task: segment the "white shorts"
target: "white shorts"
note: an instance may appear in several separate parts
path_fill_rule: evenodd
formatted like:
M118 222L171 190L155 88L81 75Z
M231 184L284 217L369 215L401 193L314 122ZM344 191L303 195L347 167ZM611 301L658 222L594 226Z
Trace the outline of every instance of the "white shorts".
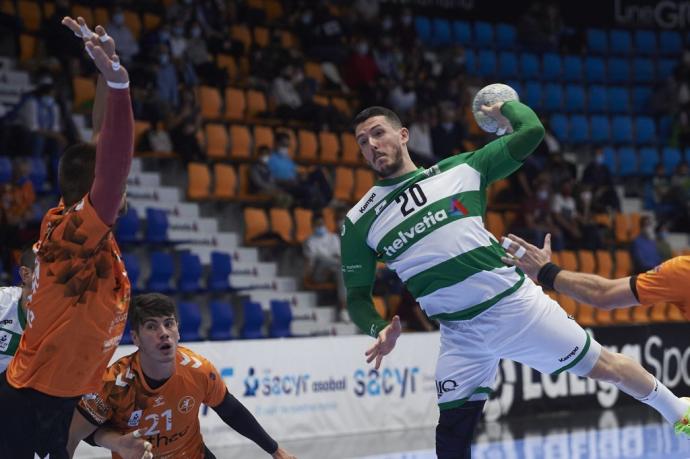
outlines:
M523 285L516 291L473 319L465 321L441 321L441 346L436 371L436 384L440 410L456 408L469 400L487 400L496 377L500 360L504 358L519 362L543 373L557 374L566 370L581 377L589 374L599 358L601 346L555 302L530 280L525 278Z

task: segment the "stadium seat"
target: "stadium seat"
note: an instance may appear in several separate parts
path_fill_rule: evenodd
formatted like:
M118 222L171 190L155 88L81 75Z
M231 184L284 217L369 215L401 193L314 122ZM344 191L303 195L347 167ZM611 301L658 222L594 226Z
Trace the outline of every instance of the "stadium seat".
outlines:
M690 164L690 148L686 148L684 153L684 160Z
M225 107L224 117L228 120L233 120L237 121L244 120L247 103L245 93L242 89L230 87L227 87L224 95Z
M643 176L650 176L654 174L654 170L656 166L659 162L659 157L657 149L652 147L646 147L639 150L639 174Z
M563 77L565 81L570 82L581 82L583 73L582 64L582 59L578 56L570 55L566 55L563 60Z
M633 61L634 83L650 83L654 81L655 75L655 69L653 61L651 59L643 58L635 58Z
M247 300L242 301L243 311L243 323L240 335L242 339L259 339L264 338L262 330L264 322L264 314L260 303Z
M498 239L502 238L506 233L506 226L503 220L503 215L499 212L487 211L485 217L485 223L486 229Z
M473 42L472 35L472 30L469 23L467 21L457 20L452 23L453 41L460 44L464 45L468 45Z
M560 84L552 83L548 83L545 88L543 108L547 111L554 112L558 112L562 110L563 106L563 93L562 88Z
M523 88L522 84L517 80L510 79L506 81L506 84L514 89L518 94L518 96L522 99L524 97ZM515 74L519 76L519 73Z
M339 153L340 147L337 135L335 133L328 131L320 131L318 135L319 153L319 162L322 164L332 165L333 164L339 163Z
M517 33L516 28L514 25L503 23L498 23L495 30L496 34L495 35L496 43L499 49L511 49L515 47L517 39Z
M656 125L653 118L645 116L635 118L635 139L637 144L655 144L657 141Z
M626 30L614 29L610 30L609 37L609 49L612 54L627 55L631 53L632 49L632 38L630 32Z
M671 76L675 70L679 63L674 59L662 59L657 61L657 75L659 79L665 79Z
M169 225L167 215L165 210L153 208L146 208L146 223L145 240L147 243L154 244L164 243L168 241L168 237L167 233Z
M538 57L534 54L530 53L522 53L520 57L520 75L522 79L528 81L529 85L529 80L536 79L540 78L540 65Z
M633 89L633 107L636 113L644 113L649 111L649 107L652 94L652 90L650 87L642 86L635 86Z
M626 177L636 175L638 171L638 160L637 156L635 152L632 148L628 147L623 147L618 149L617 153L618 161L618 172L621 177Z
M615 116L612 120L612 139L614 143L619 144L628 144L632 143L632 119L628 116Z
M578 265L579 267L578 262L577 255L574 251L568 250L564 250L560 252L560 260L562 268L571 271L579 271Z
M322 209L322 215L324 219L325 224L328 230L333 233L337 233L339 230L336 223L335 212L332 207L326 207Z
M492 50L479 50L478 64L477 71L478 75L485 77L490 77L496 75L496 67L497 65L495 52Z
M201 337L199 330L201 323L201 315L199 306L195 303L184 301L178 302L179 327L180 341L184 342L197 341L201 341Z
M229 155L231 159L240 160L247 160L251 158L252 154L252 140L250 132L247 126L241 125L231 125L229 131ZM220 140L216 151L220 155L220 147L221 143ZM216 156L220 159L227 158L226 153L223 156Z
M5 184L11 182L13 173L12 163L8 157L2 156L0 158L0 184Z
M609 118L604 115L595 115L590 117L590 138L593 143L598 144L604 144L609 142L611 137ZM616 171L612 168L612 172Z
M659 39L659 51L664 55L668 55L675 56L680 54L682 50L683 44L683 39L681 35L678 31L674 30L664 30L660 32Z
M354 187L353 196L354 200L359 200L373 187L376 180L374 173L370 169L366 168L355 168L354 183Z
M274 238L268 239L266 238L271 232L268 218L264 209L248 207L244 208L244 238L245 244L252 245L273 245L277 242Z
M198 200L207 199L210 195L211 178L209 169L206 163L190 162L187 166L187 178L188 182L187 191L187 198L191 200Z
M124 18L126 26L130 29L136 40L139 40L141 34L142 24L139 15L136 11L128 10L124 10Z
M629 251L621 249L615 251L615 262L616 266L615 271L614 278L619 278L629 276L632 272L632 260Z
M137 293L140 291L139 286L139 281L141 270L139 259L134 253L122 253L122 261L124 262L127 275L131 285L131 289L133 293Z
M241 42L244 47L244 53L249 52L253 41L251 32L248 26L243 24L237 24L230 26L230 37L234 40Z
M589 141L590 136L589 133L589 128L588 124L587 119L584 115L573 115L570 117L569 128L569 141L574 144L579 145L583 144Z
M209 275L207 281L207 287L210 292L225 292L230 290L229 280L228 276L232 273L232 259L229 253L217 251L212 251L210 257L210 266Z
M305 129L300 129L297 134L299 149L297 157L299 161L318 162L318 142L315 132Z
M588 250L579 250L577 254L579 263L579 271L584 273L593 274L596 272L596 266L595 257L593 252Z
M263 48L270 44L270 35L268 27L257 26L253 28L253 41L258 47Z
M313 213L311 209L295 208L293 214L295 225L295 242L302 245L313 233L312 223Z
M634 35L634 40L635 50L636 54L641 54L651 56L655 56L657 53L657 37L655 31L651 30L635 30Z
M195 293L201 291L201 282L200 284L203 268L199 256L190 252L185 251L181 253L179 258L180 274L178 281L178 291L182 293Z
M630 78L630 71L629 64L627 60L622 58L610 58L608 61L608 79L609 83L627 83Z
M247 118L253 119L259 117L266 116L268 107L266 96L263 91L258 90L254 89L249 89L246 93L246 114Z
M40 28L42 19L40 7L37 2L25 0L19 0L17 3L17 11L22 24L27 31L32 32L37 32ZM86 22L89 24L93 22Z
M234 321L234 317L232 305L224 301L214 300L209 303L209 310L211 317L211 325L208 332L208 338L211 340L228 340L232 339L232 329Z
M170 284L174 271L174 262L172 257L168 252L155 251L149 252L150 273L146 283L146 290L152 292L168 293L173 290Z
M290 327L292 320L292 313L290 304L288 301L270 300L271 318L271 322L269 328L269 336L272 338L291 337L291 332Z
M33 186L36 193L41 193L45 192L47 187L49 187L47 167L46 166L46 160L41 157L33 157L28 159L29 167L29 178Z
M73 104L74 110L81 111L90 110L96 94L96 84L93 78L89 77L77 77L72 78L72 87L74 96L73 99Z
M577 308L578 304L575 300L565 295L557 295L558 300L557 301L561 307L569 316L576 317L577 313Z
M597 267L596 274L606 278L610 278L612 274L613 262L611 257L611 253L607 250L597 250L595 253L597 263Z
M545 53L542 58L542 78L548 81L556 81L560 79L562 75L562 60L560 55L556 53Z
M618 166L616 156L616 152L612 147L608 147L608 146L603 148L604 163L609 169L614 176L618 174ZM594 134L595 124L593 119L591 124L592 128L592 139L594 142Z
M146 31L152 31L158 29L162 21L161 16L156 14L150 13L144 13L143 18L143 26Z
M422 16L418 16L414 18L414 23L418 38L425 44L429 45L433 45L432 36L432 27L430 19Z
M220 93L217 88L209 86L200 86L198 90L198 94L201 112L202 117L206 120L216 120L221 117L222 101Z
M608 54L608 38L606 32L602 30L598 29L587 29L586 32L587 49L589 53L598 54Z
M279 236L282 241L290 244L294 242L293 231L293 224L292 217L288 209L274 207L269 210L269 217L272 232Z
M585 91L583 86L579 85L570 84L565 87L565 107L566 111L571 112L577 112L577 113L585 111Z
M500 77L505 79L510 78L514 78L519 75L518 68L518 61L517 56L514 52L508 51L503 51L499 53L498 60L498 74Z
M342 151L341 158L342 162L347 165L355 165L361 163L361 156L359 147L353 134L348 132L344 132L340 134L340 139L342 147Z
M335 172L335 177L334 198L346 202L352 202L352 195L354 184L354 176L352 168L342 167L336 167Z
M476 21L474 24L474 30L475 44L480 47L492 47L494 44L494 32L493 25L490 23L482 21Z
M676 167L683 159L680 150L676 148L666 147L662 151L662 164L663 164L667 174L672 174Z
M210 158L215 158L219 159L227 157L228 139L228 132L223 124L215 123L210 123L205 125L206 145L206 155Z
M450 44L452 40L451 29L450 23L447 19L441 18L434 18L432 22L432 44L435 46L445 46Z
M140 238L138 234L140 229L140 224L138 214L136 210L133 206L128 206L127 211L125 214L118 218L115 228L115 237L118 243L130 243L138 241Z
M38 40L35 36L24 33L22 33L19 38L20 52L19 58L20 62L24 63L33 59L36 57L37 51Z
M253 129L254 147L255 153L261 147L267 147L272 151L274 147L274 133L272 128L268 126L255 125Z
M607 98L607 91L605 87L600 85L595 85L589 87L588 94L588 102L587 104L588 112L593 113L602 113L608 111Z
M599 57L587 57L585 60L585 78L589 84L596 83L602 83L606 81L606 69L605 64L603 59Z
M559 141L564 142L568 140L568 121L566 116L562 114L555 114L550 117L549 123L550 127L554 134L554 135Z
M231 200L237 198L237 175L234 167L231 165L218 162L213 165L214 171L214 184L212 197L219 200Z
M525 103L533 109L537 110L541 109L542 105L542 88L540 83L535 81L528 81L525 85L524 93L524 97L520 98L525 101Z
M466 72L471 75L476 75L477 71L477 58L474 49L464 49L465 64Z
M608 101L608 111L612 113L621 114L628 114L630 109L629 96L627 89L623 87L615 86L609 86L608 89L607 99Z

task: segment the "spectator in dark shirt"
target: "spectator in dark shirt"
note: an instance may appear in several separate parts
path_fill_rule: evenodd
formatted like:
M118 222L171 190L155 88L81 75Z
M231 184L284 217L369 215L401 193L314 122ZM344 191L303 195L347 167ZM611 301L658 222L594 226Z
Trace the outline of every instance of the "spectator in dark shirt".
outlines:
M441 119L439 124L432 128L431 134L433 146L433 151L436 156L441 159L446 158L455 154L463 149L462 142L466 135L464 127L461 123L456 120L456 112L450 105L441 108Z
M640 234L633 241L631 247L631 254L633 259L634 267L636 273L647 271L661 264L662 258L657 246L654 228L654 223L649 216L643 216L640 220Z
M592 193L592 207L591 209L593 213L604 213L610 210L616 211L620 211L620 200L613 186L613 181L611 173L608 167L604 162L604 156L602 148L598 148L595 153L595 158L585 168L582 178L582 183L588 185Z

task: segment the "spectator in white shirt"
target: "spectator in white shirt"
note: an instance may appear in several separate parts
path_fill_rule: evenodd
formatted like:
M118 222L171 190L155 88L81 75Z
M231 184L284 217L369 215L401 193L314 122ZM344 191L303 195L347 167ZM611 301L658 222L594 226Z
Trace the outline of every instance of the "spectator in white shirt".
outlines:
M139 53L139 46L132 32L125 22L124 12L119 7L114 9L112 16L112 20L107 27L107 33L116 41L118 48L118 55L121 61L125 64L129 64L134 56Z

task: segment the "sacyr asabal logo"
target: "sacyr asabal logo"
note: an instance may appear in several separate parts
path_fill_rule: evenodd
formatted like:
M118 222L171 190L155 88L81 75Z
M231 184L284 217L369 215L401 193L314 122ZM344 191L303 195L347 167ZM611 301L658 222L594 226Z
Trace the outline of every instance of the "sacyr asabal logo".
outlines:
M178 411L183 414L185 414L191 411L194 407L196 403L195 399L191 396L186 396L181 399L180 400L178 404Z
M244 388L243 397L256 397L263 396L267 397L282 396L300 396L310 392L343 391L347 389L347 377L336 378L332 377L324 378L314 378L308 373L279 374L273 373L272 369L264 369L260 376L254 367L249 367L245 376L242 381ZM223 377L232 376L232 371L228 372L224 368L221 372Z
M409 367L393 368L385 367L381 370L371 369L357 369L354 373L354 392L357 397L373 396L396 396L402 398L416 392L418 385L419 367Z

